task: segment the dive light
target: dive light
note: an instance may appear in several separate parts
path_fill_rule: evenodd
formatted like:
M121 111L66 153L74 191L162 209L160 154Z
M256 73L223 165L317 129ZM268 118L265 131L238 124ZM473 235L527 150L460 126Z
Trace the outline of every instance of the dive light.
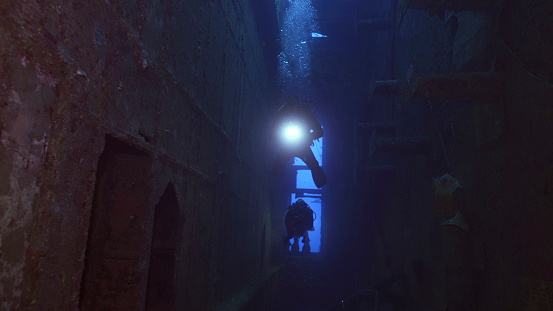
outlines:
M303 141L304 139L305 134L303 128L296 122L286 122L288 123L284 123L281 129L281 140L285 143L291 145L295 145Z

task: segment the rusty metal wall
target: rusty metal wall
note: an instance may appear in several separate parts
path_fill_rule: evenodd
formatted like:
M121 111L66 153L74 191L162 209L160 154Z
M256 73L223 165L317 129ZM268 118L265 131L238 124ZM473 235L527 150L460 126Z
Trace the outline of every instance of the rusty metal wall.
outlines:
M141 266L148 266L155 205L169 183L174 185L183 222L182 241L176 257L177 307L205 311L267 267L272 247L262 247L264 238L269 244L272 238L261 233L272 231L261 135L267 116L270 89L263 47L259 41L249 1L158 1L150 2L96 1L62 1L50 2L24 0L1 2L0 7L0 282L1 309L76 310L79 305L87 241L91 238L89 228L99 159L104 149L106 137L114 138L144 153L147 171L141 177L148 200L141 220L145 235ZM147 277L143 272L136 284L144 294Z

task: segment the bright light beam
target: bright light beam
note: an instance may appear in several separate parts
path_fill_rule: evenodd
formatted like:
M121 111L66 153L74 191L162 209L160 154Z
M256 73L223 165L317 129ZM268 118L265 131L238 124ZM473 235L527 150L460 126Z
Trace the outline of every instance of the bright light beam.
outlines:
M283 127L282 134L281 136L283 141L289 144L295 144L299 143L303 138L302 128L294 124L288 124Z

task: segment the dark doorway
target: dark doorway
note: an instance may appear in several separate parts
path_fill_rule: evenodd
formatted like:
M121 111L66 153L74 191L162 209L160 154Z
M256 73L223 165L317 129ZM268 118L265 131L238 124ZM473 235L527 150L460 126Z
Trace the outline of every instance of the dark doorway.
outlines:
M171 311L176 310L176 290L175 263L177 247L179 239L179 208L175 190L173 185L169 184L157 204L155 209L153 233L147 289L146 302L146 311Z
M152 213L149 204L151 189L151 158L146 153L110 136L106 136L105 150L99 158L96 180L83 275L81 287L80 310L141 310L144 303L144 293L146 289L147 263L149 254L145 250L149 250L149 230L151 226Z

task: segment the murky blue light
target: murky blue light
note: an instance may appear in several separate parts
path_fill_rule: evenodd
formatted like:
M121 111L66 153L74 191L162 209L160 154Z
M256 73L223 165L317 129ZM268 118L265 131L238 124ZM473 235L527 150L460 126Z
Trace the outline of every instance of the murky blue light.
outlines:
M312 33L316 31L317 26L316 21L316 12L312 5L311 0L291 0L289 6L286 10L281 31L281 52L278 57L279 61L279 73L283 91L285 95L305 93L307 86L311 68L311 60L310 45L312 37Z
M321 236L322 216L321 207L322 203L321 199L317 198L307 197L298 197L297 198L295 194L291 194L291 204L295 202L298 199L303 199L315 213L315 219L313 225L315 231L308 231L310 248L310 253L317 253L321 251ZM310 171L306 171L309 175L309 179L311 179L311 175ZM304 244L300 248L302 251ZM298 171L298 175L301 173Z
M281 52L278 56L279 64L279 77L284 98L293 95L303 98L309 97L309 81L311 73L311 44L314 37L326 37L317 33L316 13L311 0L289 0L289 6L285 12L280 32ZM317 253L321 251L322 202L321 193L316 193L303 198L315 212L317 217L314 222L314 231L308 231L309 237L310 253ZM296 188L304 190L318 189L315 185L310 171L300 159L296 158L293 163L297 169ZM317 160L322 166L322 138L315 141L312 149ZM291 203L296 201L295 193L292 193ZM305 243L300 250L304 252Z

